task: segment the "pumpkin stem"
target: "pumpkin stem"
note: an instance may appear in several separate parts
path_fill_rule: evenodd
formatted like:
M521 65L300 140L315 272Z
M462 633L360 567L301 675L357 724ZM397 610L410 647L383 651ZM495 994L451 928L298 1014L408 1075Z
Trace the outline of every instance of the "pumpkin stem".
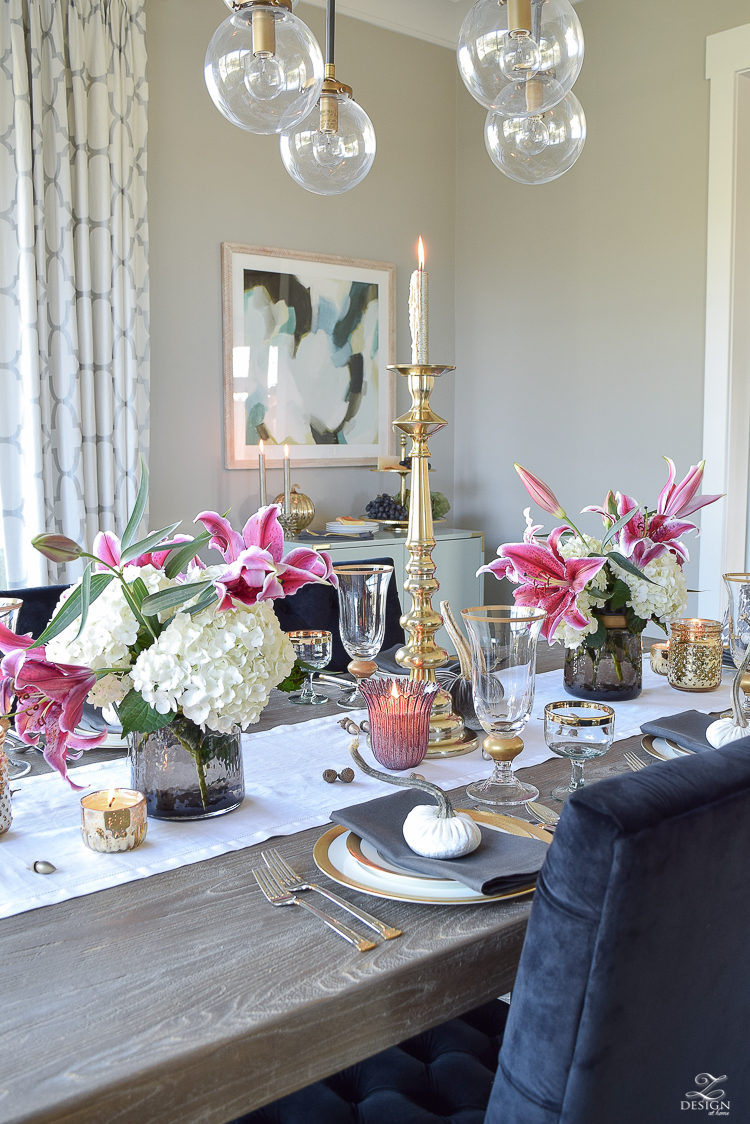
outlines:
M732 713L734 726L744 729L748 724L744 714L742 704L740 698L741 682L743 675L748 669L750 665L750 645L748 645L744 658L735 676L732 686Z
M440 611L443 617L445 629L456 648L460 666L461 678L471 681L472 674L470 649L462 631L453 614L449 601L440 601Z
M349 751L357 766L366 774L374 778L396 786L414 788L424 791L435 798L439 807L438 818L453 818L456 814L447 795L440 787L425 780L418 778L412 773L409 778L399 777L374 769L365 762L358 751L360 729L349 719L341 719L338 724L349 733L356 733L355 739L350 743Z

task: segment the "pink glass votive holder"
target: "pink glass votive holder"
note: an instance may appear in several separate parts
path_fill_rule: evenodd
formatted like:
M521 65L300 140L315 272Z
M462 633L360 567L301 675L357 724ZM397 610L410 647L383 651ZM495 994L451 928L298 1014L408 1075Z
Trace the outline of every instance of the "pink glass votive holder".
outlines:
M436 683L393 679L366 679L361 681L360 688L367 702L371 748L376 761L386 769L400 771L414 768L424 759L428 747L431 710L439 688Z

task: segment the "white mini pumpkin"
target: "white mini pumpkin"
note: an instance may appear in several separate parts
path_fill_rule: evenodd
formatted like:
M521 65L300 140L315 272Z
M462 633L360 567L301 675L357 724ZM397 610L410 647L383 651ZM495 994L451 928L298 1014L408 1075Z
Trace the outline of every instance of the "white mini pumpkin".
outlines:
M467 813L461 812L445 815L440 807L433 805L417 805L408 814L403 825L403 833L405 841L414 852L425 857L444 859L456 858L470 853L477 849L481 841L481 831L478 825Z
M736 740L750 736L750 726L744 728L735 724L733 718L727 717L718 720L709 725L706 731L706 738L711 746L718 749Z

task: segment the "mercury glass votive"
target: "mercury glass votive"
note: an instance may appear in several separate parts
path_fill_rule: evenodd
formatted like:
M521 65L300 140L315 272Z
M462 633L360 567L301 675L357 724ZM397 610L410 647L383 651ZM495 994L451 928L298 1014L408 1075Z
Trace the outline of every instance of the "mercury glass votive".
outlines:
M721 683L723 651L721 621L688 618L672 622L668 661L668 681L674 689L690 692L703 692L715 690Z
M439 689L436 683L405 679L363 679L359 685L367 704L369 729L368 733L373 756L386 769L401 771L416 767L424 758L428 747L431 709Z
M652 644L650 651L650 663L652 671L656 674L664 676L668 676L669 641Z
M81 830L84 843L92 850L104 853L126 852L137 848L144 840L147 833L147 808L145 795L135 790L112 788L85 795L81 800Z

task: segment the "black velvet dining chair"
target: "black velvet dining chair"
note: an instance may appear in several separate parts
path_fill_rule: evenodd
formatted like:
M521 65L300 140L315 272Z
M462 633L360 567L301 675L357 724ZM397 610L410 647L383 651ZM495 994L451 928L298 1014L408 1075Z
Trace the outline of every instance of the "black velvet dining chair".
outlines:
M750 1031L750 973L746 970L750 937L750 747L737 746L654 765L635 773L602 781L574 795L566 805L537 886L510 1007L497 1000L241 1118L236 1124L545 1124L669 1124L687 1119L685 1111L711 1110L704 1098L716 1096L715 1113L750 1121L750 1067L746 1059Z
M344 649L339 632L339 608L337 591L330 585L316 583L301 588L297 593L274 602L274 611L284 632L303 630L329 630L332 634L332 658L326 670L333 672L345 672L351 658ZM386 605L386 622L383 651L400 646L404 643L404 632L400 625L401 609L398 591L398 582L394 573L388 585ZM334 562L336 567L354 565L394 565L393 558L383 557L364 560Z
M25 635L30 633L35 639L41 634L51 618L58 601L63 591L68 588L67 584L42 587L30 587L16 590L0 591L0 598L16 598L22 600L23 604L19 611L16 626L17 635Z

